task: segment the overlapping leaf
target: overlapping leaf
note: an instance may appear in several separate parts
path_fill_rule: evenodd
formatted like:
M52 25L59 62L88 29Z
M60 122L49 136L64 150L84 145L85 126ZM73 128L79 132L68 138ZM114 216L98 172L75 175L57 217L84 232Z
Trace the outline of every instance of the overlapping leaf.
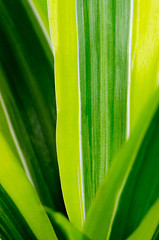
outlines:
M158 170L159 166L159 152L158 148L159 136L159 121L158 92L141 112L147 101L153 94L157 86L158 76L158 27L159 5L157 1L148 0L146 6L143 0L139 1L133 1L133 26L131 43L129 36L131 30L130 19L130 5L132 1L121 0L117 1L50 0L50 18L55 56L57 105L58 111L57 145L62 186L67 209L70 219L78 228L82 227L85 211L88 212L84 228L85 233L93 240L106 239L114 240L137 239L158 239L158 226L159 218L158 214L152 215L158 210L159 186ZM56 126L56 114L53 72L53 57L50 45L46 4L45 0L34 0L35 8L32 1L16 0L16 7L14 2L8 0L4 1L0 0L0 86L1 100L7 119L24 167L39 194L42 203L56 210L65 212L60 186L59 176L56 155L55 130ZM0 153L0 238L5 239L56 239L53 229L32 187L0 132L0 145L2 149ZM88 239L80 232L66 219L60 214L50 212L50 218L60 240ZM110 167L112 160L125 140L128 121L127 117L128 85L129 74L131 78L130 116L132 135ZM3 126L1 131L7 138L12 150L16 153L15 147ZM109 167L108 173L89 211L90 204ZM129 47L132 42L131 73L127 73L130 65ZM39 23L36 11L40 14L43 24ZM22 202L21 198L27 200Z
M159 210L159 200L157 200L153 206L151 208L144 218L139 226L136 230L127 240L134 240L138 239L151 240L157 240L159 236L158 233L159 235L158 229L159 231L159 218L158 214Z
M43 23L48 35L50 35L49 23L48 16L47 0L28 0L28 1L30 4L32 8L32 9L37 16L36 12L37 10L39 17L38 15L38 19L40 17L42 21L42 23ZM24 3L25 5L25 0L22 0ZM41 27L43 28L42 24Z
M16 157L20 163L20 161L19 155L16 148L15 143L11 134L10 131L7 121L3 108L1 102L0 103L0 131L3 135L8 143L11 149L14 153L16 156Z
M57 150L61 181L64 199L69 217L76 227L81 228L84 218L84 214L82 192L82 175L80 157L79 118L79 109L78 76L78 67L77 44L76 10L76 0L66 1L68 0L49 0L49 10L50 22L55 58L55 74L56 88L57 110Z
M127 124L127 95L129 71L129 38L130 0L111 1L111 0L104 1L94 0L77 0L78 38L79 52L79 77L81 108L81 144L82 152L81 156L83 164L84 182L84 192L86 209L86 213L91 202L109 167L113 157L118 151L126 138Z
M14 1L4 1L0 0L0 74L0 90L5 110L8 116L8 120L11 124L16 139L18 150L20 151L21 159L27 173L35 186L43 204L59 211L65 212L61 191L56 152L55 132L56 126L56 108L54 86L54 81L53 58L52 51L48 42L28 2L26 1L17 0L15 5Z
M58 110L58 125L57 132L58 154L64 197L70 218L75 219L74 223L78 221L83 202L81 199L81 192L84 188L84 205L86 212L99 186L103 179L112 158L119 149L126 138L127 120L127 94L129 58L128 54L129 42L129 25L130 5L130 1L120 1L115 8L111 1L75 1L70 2L64 1L60 2L50 0L50 19L55 57L56 81L57 102ZM78 51L79 59L79 64L77 58L77 34L79 47ZM72 212L78 212L77 215L72 217ZM70 198L72 190L74 194L74 198ZM76 8L75 2L77 2L77 17L76 14ZM70 183L70 179L74 179L74 183ZM76 205L76 210L71 208ZM82 178L83 186L80 184ZM79 65L79 74L78 71L78 63Z
M0 234L7 239L42 239L46 239L50 240L57 239L55 235L54 231L48 218L33 187L27 178L24 171L11 151L7 143L0 132L0 194Z
M158 145L159 137L159 132L158 123L159 119L158 96L158 92L151 100L141 114L139 121L128 142L117 157L109 171L94 201L86 218L85 227L84 227L86 234L94 239L116 239L116 235L120 239L125 239L136 229L149 209L159 197L158 193L159 181L158 177L159 151Z
M89 240L89 238L77 229L70 223L68 219L65 218L62 214L58 213L56 213L47 208L46 211L47 212L51 222L53 226L57 236L59 240Z

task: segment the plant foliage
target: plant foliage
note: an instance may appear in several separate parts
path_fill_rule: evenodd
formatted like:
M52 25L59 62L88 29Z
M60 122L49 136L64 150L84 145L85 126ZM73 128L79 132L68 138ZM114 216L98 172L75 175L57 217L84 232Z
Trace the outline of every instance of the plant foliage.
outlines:
M159 239L159 124L159 92L158 88L159 64L159 4L158 0L113 0L47 0L26 0L4 1L0 0L0 240L21 240L25 239L54 240L155 240Z

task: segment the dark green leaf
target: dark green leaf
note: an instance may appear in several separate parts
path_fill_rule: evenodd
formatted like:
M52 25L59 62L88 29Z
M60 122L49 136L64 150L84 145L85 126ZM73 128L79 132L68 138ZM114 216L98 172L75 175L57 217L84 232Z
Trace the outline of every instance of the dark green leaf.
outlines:
M110 240L115 240L117 235L119 240L125 239L135 230L150 208L155 202L159 197L159 173L158 175L159 164L159 107L152 120L149 128L143 140L130 173L127 180L121 195L116 215L113 224L110 237ZM159 213L158 215L158 221L159 219Z
M141 222L137 228L130 236L127 240L139 240L137 239L152 240L157 239L157 235L158 227L157 227L159 223L159 197L158 199L148 212Z
M152 238L152 240L159 240L159 225L158 225L156 230Z
M70 223L68 219L65 218L62 214L58 213L56 213L47 208L46 207L46 212L47 212L50 218L50 220L54 228L56 234L59 240L89 240L89 238L87 237L81 232L77 229Z
M40 26L28 2L26 1L16 0L16 2L8 0L4 1L0 0L0 87L0 91L9 120L12 125L13 131L16 137L24 167L36 188L42 202L44 204L59 211L65 212L60 185L59 175L56 152L55 132L56 128L56 108L54 86L54 79L53 58L52 51L48 42L40 27Z
M17 207L4 189L0 183L0 233L1 231L3 235L4 233L8 239L18 240L21 239L21 240L26 239L35 240L37 239L24 218ZM5 229L5 233L4 231Z
M159 187L159 177L158 173L159 163L159 150L158 146L159 136L159 128L158 123L159 119L158 96L159 92L157 92L149 102L143 111L135 128L129 140L122 149L122 151L118 154L107 175L94 200L86 218L84 229L86 234L96 240L115 239L118 235L118 240L127 238L137 227L149 209L159 196L159 192L157 190Z

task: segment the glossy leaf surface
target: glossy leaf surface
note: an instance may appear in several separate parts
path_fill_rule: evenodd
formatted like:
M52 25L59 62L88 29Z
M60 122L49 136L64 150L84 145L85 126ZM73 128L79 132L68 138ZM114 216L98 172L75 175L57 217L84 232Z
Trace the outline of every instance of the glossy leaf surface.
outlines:
M54 86L54 80L53 57L51 48L28 2L17 0L15 5L13 1L4 1L0 0L0 74L0 90L5 111L13 131L16 141L17 148L21 157L22 162L27 174L34 184L43 204L59 211L65 212L61 191L56 152L55 132L56 128L56 108Z

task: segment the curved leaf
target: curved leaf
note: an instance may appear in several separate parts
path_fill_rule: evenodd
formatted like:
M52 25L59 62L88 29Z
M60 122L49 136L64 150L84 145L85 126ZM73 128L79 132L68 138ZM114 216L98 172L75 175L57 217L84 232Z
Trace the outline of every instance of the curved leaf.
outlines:
M0 200L1 204L0 211L0 223L2 220L2 224L0 224L3 228L3 224L9 228L10 234L14 232L11 231L18 231L18 228L13 227L16 220L19 224L19 225L23 224L22 220L25 219L25 220L38 240L46 239L51 240L56 239L55 234L47 216L33 187L27 178L23 170L15 158L8 145L0 132L0 147L1 145L0 156ZM14 210L17 215L11 216L14 212L7 214L8 208L10 211ZM13 223L11 219L16 217L20 214L23 216L19 219L13 219ZM20 213L17 213L15 208L15 204L18 209L19 209ZM25 225L26 231L30 230ZM6 203L11 203L11 207ZM26 235L25 231L21 233ZM35 239L35 237L32 236L32 239ZM18 237L22 240L23 238ZM4 229L7 231L7 228ZM13 205L12 200L14 203Z
M56 108L54 86L54 80L53 57L51 49L29 4L25 1L24 6L21 0L16 0L16 4L12 1L8 0L4 1L0 0L0 86L1 99L4 107L6 116L12 128L12 132L16 139L16 143L24 168L34 184L43 204L59 211L65 212L60 183L56 151L56 141L55 137L56 125ZM26 8L30 15L26 14Z
M57 236L59 240L89 240L83 233L78 230L70 223L68 219L65 218L62 214L53 212L52 210L47 208L46 211L55 230Z
M113 223L110 238L111 240L116 239L117 235L119 240L126 239L138 226L150 208L156 201L159 197L159 191L158 193L159 185L159 177L158 173L159 165L159 150L158 146L159 140L159 124L158 126L159 118L159 107L153 118L145 136L138 152L130 173L120 197L118 208ZM156 214L154 217L158 218L159 223L159 214Z
M49 11L50 21L55 59L55 75L56 87L57 109L57 150L61 181L64 199L68 215L72 223L77 227L81 227L83 223L84 217L82 190L82 181L81 176L82 176L80 159L79 138L79 104L78 81L78 68L77 45L76 13L76 8L75 6L76 0L66 1L68 0L49 0Z
M35 240L37 239L23 216L20 212L19 210L2 186L1 184L0 186L0 233L7 236L5 237L8 239L16 239L14 240L22 239L31 239ZM4 237L3 235L3 237L2 240Z
M19 154L18 154L14 141L10 132L9 125L8 127L7 119L6 119L4 111L0 100L0 131L5 138L9 145L11 149L14 153L19 162L20 162Z
M159 115L158 100L159 92L157 92L149 102L146 107L142 112L138 122L129 140L122 149L120 153L118 154L96 196L87 215L84 228L87 235L95 240L98 239L102 240L109 239L116 239L116 235L120 239L124 239L133 232L158 196L158 192L157 190L159 182L158 173L158 166L159 148L157 148L159 133L158 127ZM151 181L153 181L153 188L150 187ZM137 190L133 187L136 186ZM139 176L141 171L141 177ZM151 177L151 180L148 178Z
M158 221L158 225L154 234L151 240L158 240L159 238L159 223Z
M40 17L45 27L48 34L50 34L49 26L48 15L47 0L27 0L30 4L31 5L33 10L36 15L38 14L35 12L38 12L39 16L36 16L39 18ZM21 0L23 1L25 0Z
M144 218L139 226L136 230L127 240L134 240L138 239L151 240L155 240L157 236L157 231L155 231L157 229L159 222L159 214L156 213L159 213L159 198L154 205L151 208ZM153 233L155 232L155 234Z

